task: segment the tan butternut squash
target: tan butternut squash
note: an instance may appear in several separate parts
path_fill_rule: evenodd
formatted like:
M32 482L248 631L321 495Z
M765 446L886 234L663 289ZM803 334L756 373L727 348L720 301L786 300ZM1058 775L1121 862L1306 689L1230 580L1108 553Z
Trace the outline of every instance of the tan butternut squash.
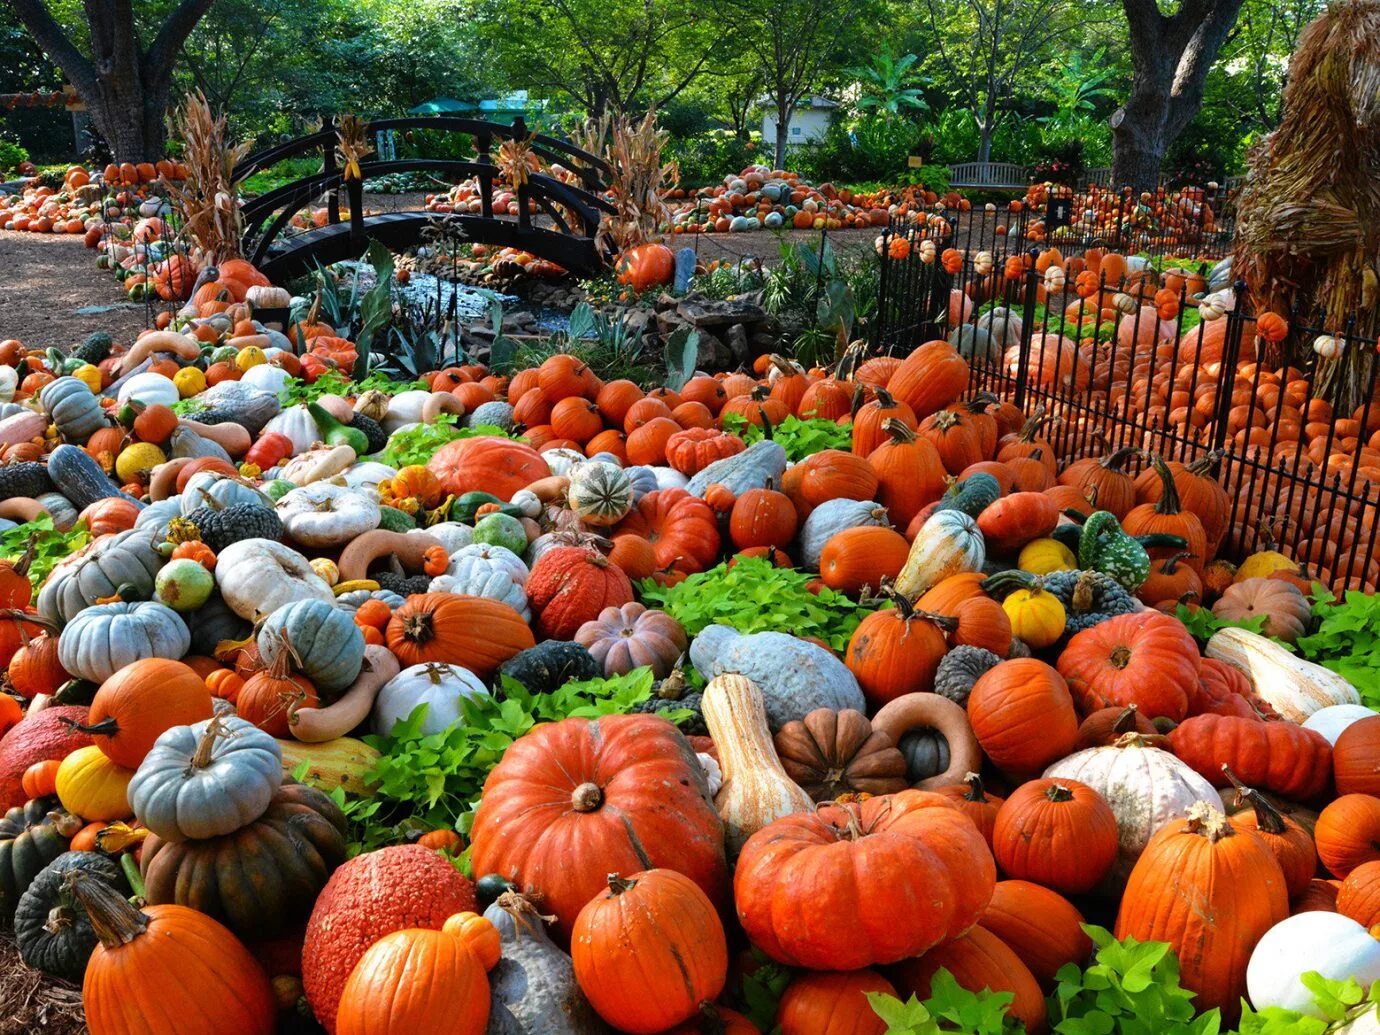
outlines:
M1219 630L1209 639L1204 654L1245 672L1257 694L1285 719L1301 724L1316 711L1332 705L1360 703L1359 692L1345 678L1330 670L1305 660L1265 637L1242 628L1228 627Z
M724 781L714 803L725 826L726 843L731 854L736 854L750 835L782 816L813 809L812 799L788 777L774 748L761 692L751 680L736 674L722 674L713 679L705 689L702 700L703 717L716 747Z
M365 648L364 662L358 677L333 704L322 708L299 708L289 717L289 731L296 740L307 743L325 743L345 736L367 718L382 686L401 672L400 662L386 646L370 645Z
M412 571L421 571L425 552L434 547L443 547L441 541L431 534L422 532L402 533L383 530L375 530L356 537L343 551L338 562L341 583L366 578L369 567L375 560L388 554L394 554L405 568Z
M156 352L170 352L189 362L197 359L200 354L200 348L197 342L185 335L173 331L163 330L143 334L131 347L121 361L120 373L128 373Z

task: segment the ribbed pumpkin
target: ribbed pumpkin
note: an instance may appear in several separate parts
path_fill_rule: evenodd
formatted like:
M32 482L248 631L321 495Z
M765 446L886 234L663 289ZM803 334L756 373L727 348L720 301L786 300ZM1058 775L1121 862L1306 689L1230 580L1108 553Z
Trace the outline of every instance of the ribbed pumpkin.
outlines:
M1015 878L1029 880L1065 894L1081 894L1094 888L1110 869L1118 853L1118 830L1115 814L1098 793L1086 785L1072 780L1038 779L1023 784L1009 796L998 812L992 840L994 854L1003 872Z
M948 970L960 987L976 992L986 989L1012 993L1010 1015L1023 1023L1027 1032L1045 1031L1046 1004L1038 982L1016 953L997 936L980 925L972 928L961 936L932 949L916 959L906 961L890 971L901 996L914 995L922 1001L930 997L932 979L941 968Z
M705 502L682 489L662 489L647 493L617 528L616 533L629 532L643 537L654 546L658 570L674 569L692 575L711 567L717 559L721 543L715 514Z
M1161 491L1155 502L1139 504L1128 512L1122 521L1123 530L1130 535L1167 534L1179 536L1188 541L1184 549L1189 555L1184 561L1201 575L1203 565L1211 559L1210 544L1203 523L1196 513L1182 505L1172 471L1161 458L1156 457L1152 468L1161 480ZM1150 550L1152 556L1166 556L1175 552L1175 548L1161 547Z
M1333 766L1338 794L1360 793L1380 795L1380 715L1359 719L1345 728L1333 746Z
M713 904L693 880L672 869L650 869L624 877L612 872L607 878L607 888L584 905L574 923L571 954L576 978L596 1012L617 1029L637 1035L653 1035L697 1015L703 1003L713 1002L723 989L727 975L727 945L723 926Z
M1121 520L1136 504L1136 482L1125 470L1127 462L1137 454L1134 448L1126 447L1097 458L1083 458L1070 463L1058 476L1058 484L1075 488L1081 498L1089 504L1088 510L1108 510Z
M851 636L844 662L857 679L871 708L875 709L905 694L933 690L935 673L948 648L940 623L929 613L915 611L904 597L894 596L894 607L878 610L865 617Z
M722 824L709 798L705 774L686 738L659 716L608 716L595 720L573 718L537 727L511 745L487 779L472 831L472 864L475 875L498 874L539 900L568 937L580 909L605 886L609 872L635 873L646 866L675 868L693 879L715 903L723 901L727 880Z
M1366 863L1353 869L1346 879L1336 891L1335 903L1336 911L1355 920L1369 930L1380 922L1380 860Z
M1057 971L1067 963L1083 964L1092 953L1092 941L1081 928L1084 918L1075 906L1055 891L1025 880L1003 880L996 883L992 900L980 921L981 926L994 934L1013 950L1044 989L1053 988Z
M555 548L544 553L532 568L526 588L538 629L546 639L570 640L585 622L596 619L606 607L619 607L633 601L631 582L625 573L596 550L573 546Z
M1288 894L1292 898L1306 890L1317 870L1318 859L1312 835L1294 819L1285 815L1261 792L1244 785L1228 765L1222 769L1237 791L1235 803L1238 808L1244 804L1248 805L1248 811L1237 811L1232 817L1233 824L1256 831L1273 852L1284 875Z
M914 516L927 505L941 498L946 488L945 470L937 452L931 443L917 437L911 427L897 420L888 419L884 424L885 438L868 454L867 459L877 476L876 498L887 510L888 516L895 527L906 528Z
M1079 725L1068 686L1059 672L1036 658L1006 660L985 672L975 684L966 704L972 728L984 752L999 768L1020 775L1037 773L1050 763L1067 755L1076 741Z
M1289 915L1285 878L1274 855L1262 839L1249 829L1238 827L1213 807L1201 801L1190 809L1188 818L1171 822L1152 837L1130 874L1117 917L1115 937L1167 942L1179 956L1182 986L1196 992L1195 1009L1221 1008L1225 1017L1235 1019L1245 988L1246 967L1253 947L1269 928Z
M1156 718L1163 716L1177 722L1187 715L1189 695L1197 687L1201 661L1195 642L1178 619L1154 610L1117 616L1074 634L1058 660L1058 668L1085 714L1106 707L1136 704L1147 717Z
M212 698L204 680L184 663L158 658L147 658L126 666L104 681L93 700L84 729L111 760L127 768L137 768L162 733L173 726L188 725L212 717Z
M418 1035L429 1032L444 1032L448 1035L481 1035L486 1030L490 1009L490 992L485 970L475 952L457 935L424 928L393 931L369 947L351 973L341 995L335 1028L337 1035Z
M87 1022L93 1035L147 1035L150 1031L176 1032L180 1035L220 1035L231 1030L239 1035L270 1035L276 1029L277 1009L267 976L246 949L220 924L193 909L176 905L151 906L138 911L112 886L78 872L71 889L84 908L100 941L87 966L81 994Z
M917 435L934 445L947 472L955 477L968 467L987 458L983 451L980 433L964 408L942 409L924 418L918 426Z
M935 792L947 797L957 805L979 830L990 848L997 816L1004 799L987 792L980 775L970 771L965 778L965 782L936 788Z
M835 449L827 449L813 454L803 462L800 489L801 495L812 508L832 499L870 500L876 497L879 481L876 472L866 459L849 452Z
M905 563L909 552L909 544L902 535L891 528L876 526L857 526L839 531L828 539L821 554L819 567L821 578L828 587L850 595L862 592L865 587L876 593L887 583L893 581Z
M914 432L918 425L918 420L909 406L896 400L883 388L878 388L874 399L859 406L853 417L851 446L853 454L867 458L875 448L892 437L884 426L889 419Z
M969 373L968 363L948 342L934 340L921 345L910 354L888 380L886 388L898 401L906 403L921 420L946 406L961 395L967 389Z
M1176 489L1180 506L1198 516L1207 538L1208 557L1215 555L1227 532L1232 505L1226 491L1211 473L1218 459L1213 453L1186 465L1176 461L1168 461L1167 466ZM1163 481L1158 472L1152 467L1142 472L1135 481L1136 499L1139 504L1153 504L1159 500L1163 492Z
M876 993L896 996L896 988L875 970L863 969L846 972L805 972L794 978L781 997L776 1019L782 1035L885 1035L888 1026L871 1008L867 993Z
M505 661L536 643L531 630L516 611L504 604L484 598L445 593L428 593L411 596L394 612L385 632L387 645L404 667L432 662L452 664L468 669L482 678L488 678Z
M1227 766L1244 782L1293 799L1308 800L1319 796L1328 785L1333 752L1325 737L1315 731L1286 722L1266 722L1232 716L1206 714L1187 719L1169 734L1169 747L1178 757L1215 786L1225 786L1230 782L1223 770Z
M505 500L534 481L548 476L551 470L537 451L525 444L511 439L487 436L453 441L441 447L431 458L426 465L437 477L444 492L458 495L477 490L489 492Z
M1365 863L1380 859L1380 799L1369 795L1352 793L1343 795L1331 802L1320 812L1313 832L1318 856L1323 865L1336 877L1343 880L1356 868Z

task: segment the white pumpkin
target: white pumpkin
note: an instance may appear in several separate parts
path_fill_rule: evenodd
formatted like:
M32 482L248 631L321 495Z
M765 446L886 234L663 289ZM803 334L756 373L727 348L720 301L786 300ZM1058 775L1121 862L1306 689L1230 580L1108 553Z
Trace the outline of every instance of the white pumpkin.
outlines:
M254 389L281 396L287 386L290 376L284 368L268 363L262 363L251 367L243 373L240 379L243 383Z
M158 404L171 406L180 400L179 390L172 380L160 374L147 372L131 376L120 388L117 398L122 405L133 400L147 405Z
M232 544L221 551L217 563L216 580L225 603L240 617L249 620L269 614L286 604L299 600L316 599L333 603L334 595L330 586L316 574L305 557L282 543L264 539L248 539Z
M449 568L446 573L462 583L498 572L506 575L511 581L525 586L529 573L528 567L518 555L503 546L482 543L464 546L451 555ZM454 592L466 592L461 589Z
M1312 714L1302 723L1303 727L1319 733L1331 744L1335 746L1337 740L1347 727L1362 719L1373 717L1377 713L1364 705L1354 704L1338 704L1322 708Z
M11 402L17 389L19 381L17 371L11 366L0 366L0 402Z
M1202 777L1175 756L1165 751L1131 740L1124 746L1105 746L1079 751L1051 765L1044 773L1045 777L1077 780L1090 786L1106 799L1117 819L1119 843L1118 859L1109 876L1109 882L1124 882L1152 835L1172 820L1184 817L1195 802L1204 801L1221 811L1226 811L1218 791Z
M474 527L457 522L443 522L421 529L409 529L409 533L427 534L436 538L452 557L461 549L473 543Z
M430 391L420 390L414 390L400 393L391 398L387 412L380 423L386 433L391 434L407 425L420 422L423 410L431 395Z
M570 475L576 466L583 464L589 459L577 450L565 448L558 448L545 451L541 454L548 465L553 475L561 476Z
M354 464L343 472L341 476L346 485L366 492L377 500L379 495L378 486L384 481L389 480L396 476L397 469L376 461L363 461Z
M274 503L272 499L245 480L212 471L200 471L190 477L178 499L182 516L186 516L201 507L209 505L223 507L245 504L260 506L266 509L273 509Z
M380 506L361 491L325 482L319 482L290 491L279 500L276 508L287 533L298 543L311 548L328 548L342 546L360 535L377 528L381 517Z
M655 478L657 489L679 488L684 489L689 485L689 477L672 468L659 466L650 468Z
M1325 1016L1317 1007L1313 996L1299 979L1301 975L1314 971L1331 980L1355 979L1363 989L1380 979L1380 943L1359 923L1338 913L1310 910L1287 918L1268 930L1252 951L1246 973L1248 996L1257 1011L1273 1006L1320 1018Z
M294 456L312 450L313 445L321 441L321 433L315 421L305 405L298 404L284 410L267 422L260 434L274 433L281 434L292 442Z
M478 572L470 578L462 579L446 574L433 578L428 587L429 592L442 592L481 597L503 603L521 615L525 622L531 622L531 614L527 596L523 585L512 580L506 573L500 571Z
M513 506L518 508L522 516L534 519L538 518L544 509L544 504L534 493L527 489L517 490L509 502Z
M375 701L372 718L374 731L381 736L388 736L396 724L409 717L418 706L426 703L428 710L421 727L426 736L441 732L460 719L459 701L463 698L475 699L489 694L482 681L471 671L459 666L436 663L425 663L406 668L382 687Z

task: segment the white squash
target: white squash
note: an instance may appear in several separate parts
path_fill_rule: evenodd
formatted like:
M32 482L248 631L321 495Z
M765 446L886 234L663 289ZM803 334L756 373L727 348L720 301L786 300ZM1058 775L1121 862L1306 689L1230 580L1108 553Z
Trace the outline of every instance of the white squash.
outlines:
M490 694L483 683L472 671L459 666L435 663L413 665L402 671L382 687L374 703L372 723L375 731L380 736L388 736L396 724L409 717L419 705L426 704L429 708L420 728L427 736L441 732L459 720L461 698L473 699Z
M1252 951L1246 974L1249 999L1257 1011L1274 1006L1320 1018L1324 1017L1313 997L1299 979L1301 975L1314 971L1331 980L1355 979L1363 989L1380 979L1380 943L1359 923L1338 913L1319 911L1309 911L1289 917L1268 930Z
M286 388L290 376L284 368L268 363L262 363L245 370L240 379L244 383L254 389L281 396Z
M285 530L296 542L315 549L339 547L361 535L378 527L381 516L380 506L363 492L325 482L319 482L290 491L279 500L276 508Z
M586 462L588 458L577 450L565 448L558 448L544 451L541 456L547 463L553 475L562 476L569 475L575 467Z
M814 806L809 796L788 777L774 748L761 693L752 681L740 675L725 674L714 677L705 689L701 703L704 720L717 749L724 783L713 801L725 825L725 839L730 855L736 855L750 835L784 815L812 810Z
M315 448L294 457L281 466L278 476L300 486L331 478L342 473L355 463L357 458L353 448L348 445Z
M981 571L986 560L985 542L974 518L959 510L942 510L933 514L924 522L911 546L906 562L895 581L895 590L913 601L944 579L959 573Z
M117 398L121 405L134 400L146 405L159 404L170 406L180 400L180 393L171 379L156 373L144 372L128 379L120 388Z
M420 422L424 406L430 398L431 392L423 390L413 390L394 395L389 402L387 412L380 422L384 431L390 435L404 426Z
M18 387L18 374L13 366L0 366L0 402L11 402Z
M251 621L271 613L284 605L298 600L317 599L333 604L334 595L329 585L316 574L305 557L282 543L264 539L248 539L232 544L221 551L217 562L216 581L226 604L240 617Z
M1115 745L1082 750L1055 763L1045 770L1044 777L1077 780L1093 788L1108 802L1117 820L1119 845L1117 861L1108 877L1108 886L1122 884L1153 834L1170 821L1184 817L1195 802L1202 801L1221 811L1226 811L1217 789L1173 754L1144 744L1140 738L1128 734Z
M1209 639L1204 654L1244 671L1256 693L1274 708L1284 719L1302 724L1310 715L1328 706L1360 703L1359 693L1348 681L1336 673L1298 657L1285 648L1244 628L1222 628Z
M321 441L321 433L315 421L305 405L300 404L285 409L266 423L261 434L273 433L282 434L291 441L294 455L306 453L317 443Z
M428 592L441 592L481 597L503 603L518 613L526 623L531 621L531 613L528 599L523 585L514 581L501 571L480 572L464 580L446 573L432 579L428 586Z
M450 565L446 574L454 577L461 583L497 572L501 573L519 585L525 585L529 574L528 567L518 555L505 547L484 543L467 545L451 554ZM454 592L467 592L462 589Z
M378 486L384 481L389 480L396 476L397 469L376 461L363 461L354 464L342 473L341 478L349 487L367 492L371 497L377 500L379 496Z
M651 468L655 477L657 489L678 488L687 488L689 481L689 477L669 467L656 466Z
M1348 726L1362 719L1373 717L1378 713L1363 705L1357 704L1342 704L1327 706L1313 713L1302 723L1303 727L1319 733L1333 746Z
M425 533L433 536L443 545L450 555L454 556L459 550L473 543L474 527L457 522L442 522L423 529L409 529L408 534Z

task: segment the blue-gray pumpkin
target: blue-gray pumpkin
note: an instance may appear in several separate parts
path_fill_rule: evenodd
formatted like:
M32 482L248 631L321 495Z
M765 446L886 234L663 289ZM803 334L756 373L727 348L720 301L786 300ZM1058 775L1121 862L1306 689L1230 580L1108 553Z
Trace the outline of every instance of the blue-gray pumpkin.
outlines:
M363 663L365 643L361 630L346 611L324 601L308 599L287 604L273 611L261 626L257 639L258 650L265 665L271 668L282 652L289 651L293 666L309 678L323 698L345 689L356 679Z

